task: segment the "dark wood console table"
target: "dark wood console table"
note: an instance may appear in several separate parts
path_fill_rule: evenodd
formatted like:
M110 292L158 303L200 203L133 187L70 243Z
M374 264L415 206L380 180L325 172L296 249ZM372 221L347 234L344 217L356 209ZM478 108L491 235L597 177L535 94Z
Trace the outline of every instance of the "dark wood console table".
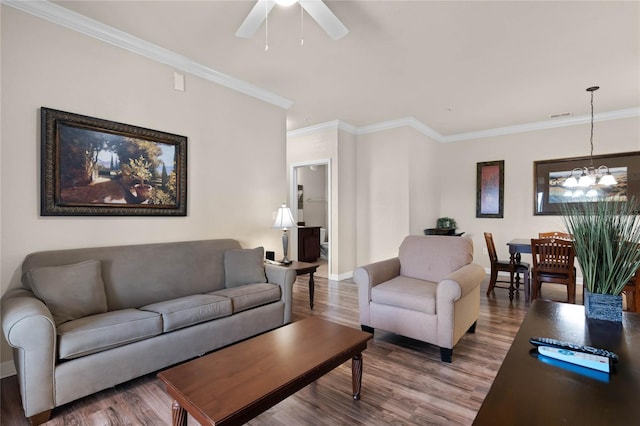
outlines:
M305 262L315 262L320 256L320 227L297 227L298 235L298 260Z
M640 420L640 338L640 314L624 312L622 326L617 328L603 322L586 320L583 306L539 300L535 300L531 306L474 421L473 425L551 425L555 424L588 425L626 425L637 424ZM542 361L532 354L533 347L528 341L533 336L549 337L570 342L604 348L618 354L619 361L611 375L581 368L575 371Z

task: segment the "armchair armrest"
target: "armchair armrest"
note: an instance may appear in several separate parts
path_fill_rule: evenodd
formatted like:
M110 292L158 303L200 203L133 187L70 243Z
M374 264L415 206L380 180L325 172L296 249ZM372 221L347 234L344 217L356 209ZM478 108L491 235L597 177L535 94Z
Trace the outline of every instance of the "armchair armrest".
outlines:
M291 322L292 310L293 303L292 292L293 285L297 278L297 274L295 270L276 266L278 265L265 264L265 271L268 282L280 285L282 295L282 299L285 303L285 314L284 323L286 324Z
M358 268L354 271L353 278L358 287L360 321L361 325L370 326L369 304L371 300L371 288L377 285L390 280L400 274L400 262L398 257L389 259L369 264Z
M484 268L478 264L470 263L451 273L438 284L436 300L437 324L437 344L442 348L452 348L460 338L478 318L480 301L479 296L479 289L482 281L486 275Z
M461 298L480 285L482 281L485 277L486 273L483 267L475 263L471 263L451 273L439 283L437 291L437 302L444 301L451 303Z
M27 417L50 410L55 407L54 373L56 358L56 328L51 313L44 303L35 297L28 291L21 289L7 293L2 299L2 330L7 341L14 349L14 362L18 376L24 412Z

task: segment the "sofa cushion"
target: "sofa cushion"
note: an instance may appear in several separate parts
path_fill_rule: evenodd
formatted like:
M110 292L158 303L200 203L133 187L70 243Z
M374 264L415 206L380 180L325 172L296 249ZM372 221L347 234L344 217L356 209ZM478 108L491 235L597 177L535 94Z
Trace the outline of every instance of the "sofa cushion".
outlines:
M212 294L228 297L232 301L234 313L260 306L269 303L277 301L281 299L281 290L279 285L268 283L259 283L255 284L250 284L217 291Z
M107 312L107 302L102 278L100 260L89 260L71 265L39 267L31 269L24 274L24 282L33 292L35 296L44 302L51 312L56 325L95 314Z
M401 264L400 275L435 282L439 282L452 272L457 270L473 261L473 243L469 238L463 237L441 236L432 235L426 236L413 235L405 238L400 247L398 256Z
M163 331L167 332L232 314L232 302L229 298L213 295L196 294L153 304L147 305L140 308L139 310L155 312L162 315Z
M226 250L224 254L225 276L225 287L230 288L242 285L260 283L265 283L267 281L264 269L264 247L258 247L253 249L238 249Z
M162 317L157 313L132 309L124 309L90 316L67 322L57 328L59 352L60 359L71 359L124 345L155 336L162 333Z
M437 284L435 283L408 277L398 276L379 285L374 286L371 291L371 298L374 303L389 305L398 307L428 313L426 314L436 315L436 300Z

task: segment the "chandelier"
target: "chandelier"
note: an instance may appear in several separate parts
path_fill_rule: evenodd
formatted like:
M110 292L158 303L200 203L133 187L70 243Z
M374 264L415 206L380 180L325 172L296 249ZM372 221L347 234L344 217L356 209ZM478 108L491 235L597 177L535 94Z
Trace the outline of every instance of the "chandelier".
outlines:
M574 190L568 190L564 196L581 197L579 196L596 197L598 194L596 187L598 185L608 187L618 184L615 178L610 172L608 166L602 165L596 168L593 164L593 140L594 118L594 110L593 103L594 91L598 90L600 86L594 86L586 89L591 95L591 121L590 144L590 158L589 165L573 169L569 178L568 177L562 185L567 188L578 188Z

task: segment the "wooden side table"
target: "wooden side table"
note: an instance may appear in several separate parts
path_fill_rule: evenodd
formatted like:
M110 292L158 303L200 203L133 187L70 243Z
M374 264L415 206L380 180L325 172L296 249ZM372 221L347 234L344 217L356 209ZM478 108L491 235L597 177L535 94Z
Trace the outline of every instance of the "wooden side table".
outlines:
M290 265L284 266L282 267L293 269L295 270L298 276L306 274L309 274L309 300L310 308L313 309L314 301L314 291L315 287L314 278L314 274L319 266L319 264L315 263L310 263L297 261L293 261Z

